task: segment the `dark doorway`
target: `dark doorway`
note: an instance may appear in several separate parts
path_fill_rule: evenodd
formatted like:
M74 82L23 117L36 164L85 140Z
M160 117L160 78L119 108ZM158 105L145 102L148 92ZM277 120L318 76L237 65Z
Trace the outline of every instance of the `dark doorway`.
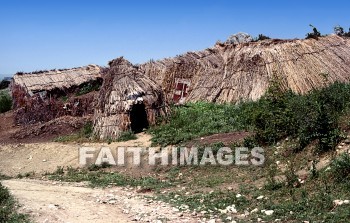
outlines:
M142 104L137 104L133 105L130 113L131 129L134 133L139 133L143 131L143 129L148 128L149 126L145 106L142 102Z

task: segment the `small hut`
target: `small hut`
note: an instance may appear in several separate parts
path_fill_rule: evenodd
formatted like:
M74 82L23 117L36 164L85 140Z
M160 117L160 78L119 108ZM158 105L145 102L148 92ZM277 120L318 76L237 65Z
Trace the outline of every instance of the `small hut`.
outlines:
M15 110L15 121L19 124L30 124L40 122L46 122L59 117L67 115L74 116L81 116L93 114L93 101L96 94L92 91L97 89L102 83L102 77L101 75L103 68L96 65L87 65L89 66L67 69L37 71L29 73L24 73L20 72L14 75L11 87L13 102L13 107Z
M101 89L99 93L97 105L95 109L94 122L94 135L100 139L117 139L123 131L130 131L137 133L150 126L156 123L156 119L167 114L168 109L162 88L143 73L140 69L121 57L114 60L109 63L110 69L106 75Z

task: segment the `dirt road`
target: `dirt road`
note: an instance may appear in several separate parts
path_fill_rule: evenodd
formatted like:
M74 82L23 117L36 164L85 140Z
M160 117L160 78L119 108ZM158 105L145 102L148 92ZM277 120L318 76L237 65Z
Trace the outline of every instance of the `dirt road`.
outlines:
M82 183L70 183L40 180L43 173L56 171L57 166L65 167L70 166L75 167L79 167L78 156L78 148L82 146L90 146L94 147L105 146L113 147L124 146L132 146L149 147L151 143L149 135L141 133L136 140L109 144L93 143L85 143L81 144L73 143L57 143L49 142L45 143L13 144L0 145L0 157L7 157L4 159L0 159L0 173L14 177L19 174L23 175L33 172L38 179L16 179L3 181L2 184L7 187L18 201L21 206L19 211L28 214L33 218L34 222L56 223L71 222L95 222L155 222L159 223L164 222L200 222L199 218L192 216L189 212L182 212L166 203L145 197L155 196L150 193L145 194L137 193L136 188L122 187L117 187L101 189L91 188ZM128 169L119 171L126 171L134 175L141 174L148 169Z
M94 196L98 194L103 194L102 190L88 188L70 185L52 185L52 183L33 180L10 180L2 182L4 186L8 187L13 194L22 206L20 210L33 216L35 222L117 222L131 222L127 215L123 214L121 210L117 207L111 207L107 205L96 205Z
M70 166L74 168L79 167L79 158L78 156L80 147L85 146L97 148L104 146L112 148L116 148L120 146L125 146L148 147L151 145L151 136L144 133L137 134L137 139L124 142L115 142L110 144L104 143L57 143L53 142L39 143L30 143L26 144L22 143L0 145L0 173L9 176L15 177L19 174L25 175L27 173L34 173L38 176L47 172L51 173L57 169L57 166L66 167Z
M21 205L19 211L25 213L30 214L35 222L56 223L71 222L69 223L82 222L87 223L91 222L98 223L119 222L121 223L128 222L199 222L199 219L192 218L189 213L183 213L176 209L165 203L144 198L144 194L138 194L134 188L123 188L119 187L103 189L88 188L84 184L78 183L65 183L49 181L23 179L19 180L6 180L1 183L8 188Z

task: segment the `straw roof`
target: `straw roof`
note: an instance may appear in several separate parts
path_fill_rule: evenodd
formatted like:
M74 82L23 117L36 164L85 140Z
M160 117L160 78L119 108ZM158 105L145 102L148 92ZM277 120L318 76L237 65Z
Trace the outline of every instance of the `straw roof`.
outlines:
M134 104L144 104L149 124L155 124L156 118L166 114L166 107L164 95L159 85L158 85L136 67L126 60L121 57L110 62L111 67L108 73L104 77L104 81L100 91L94 117L94 132L97 137L102 139L111 138L118 138L121 132L130 130L131 121L130 118L130 113Z
M45 90L49 91L55 89L69 88L73 86L78 86L84 83L95 80L101 77L101 68L96 65L90 65L82 67L69 69L57 70L43 71L28 73L18 73L14 75L13 80L14 85L18 85L25 89L29 93L33 93Z
M152 79L162 86L168 98L172 98L176 80L180 78L191 82L186 101L235 102L242 100L255 100L259 98L265 93L273 79L277 79L284 88L303 94L313 89L322 87L336 81L345 82L350 82L350 39L346 37L340 37L336 34L316 39L296 40L267 40L240 44L218 43L214 47L198 52L191 52L172 58L149 62L141 65L141 69Z

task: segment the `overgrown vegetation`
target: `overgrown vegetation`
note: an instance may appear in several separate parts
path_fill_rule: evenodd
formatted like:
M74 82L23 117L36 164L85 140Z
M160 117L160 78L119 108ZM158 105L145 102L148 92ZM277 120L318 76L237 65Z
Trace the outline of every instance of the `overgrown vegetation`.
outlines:
M158 179L151 177L145 177L135 178L117 173L111 172L97 171L109 166L91 166L88 170L82 169L76 169L69 167L65 171L60 167L52 174L49 175L49 179L70 182L80 182L85 181L89 182L91 187L106 187L110 185L117 186L140 186L145 189L158 190L158 189L171 186L171 182L164 182Z
M3 113L8 111L11 110L12 106L12 101L11 97L8 92L7 90L3 90L1 91L0 92L0 113Z
M282 91L277 82L272 84L270 88L264 96L259 100L255 102L245 102L238 105L228 104L217 104L201 102L180 107L174 107L173 112L167 124L153 127L149 130L153 135L153 143L162 145L177 144L202 136L218 133L228 132L238 130L246 130L255 132L255 136L252 140L260 145L271 145L284 138L290 136L298 141L297 150L301 150L311 143L316 143L318 151L327 151L335 146L341 138L341 130L339 126L340 117L348 112L350 107L350 84L339 83L335 83L330 86L320 90L315 90L306 95L298 95L290 91Z
M27 216L23 214L18 214L16 211L17 208L16 203L14 199L10 194L7 188L5 188L0 182L0 222L3 223L13 223L30 222L28 216Z
M88 83L83 85L76 94L76 96L80 96L88 93L94 91L98 91L100 89L101 85L100 83L96 82L92 83Z
M344 153L338 157L334 160L332 162L330 166L330 171L332 175L332 178L336 180L336 182L341 182L348 183L350 187L350 156L348 153Z

